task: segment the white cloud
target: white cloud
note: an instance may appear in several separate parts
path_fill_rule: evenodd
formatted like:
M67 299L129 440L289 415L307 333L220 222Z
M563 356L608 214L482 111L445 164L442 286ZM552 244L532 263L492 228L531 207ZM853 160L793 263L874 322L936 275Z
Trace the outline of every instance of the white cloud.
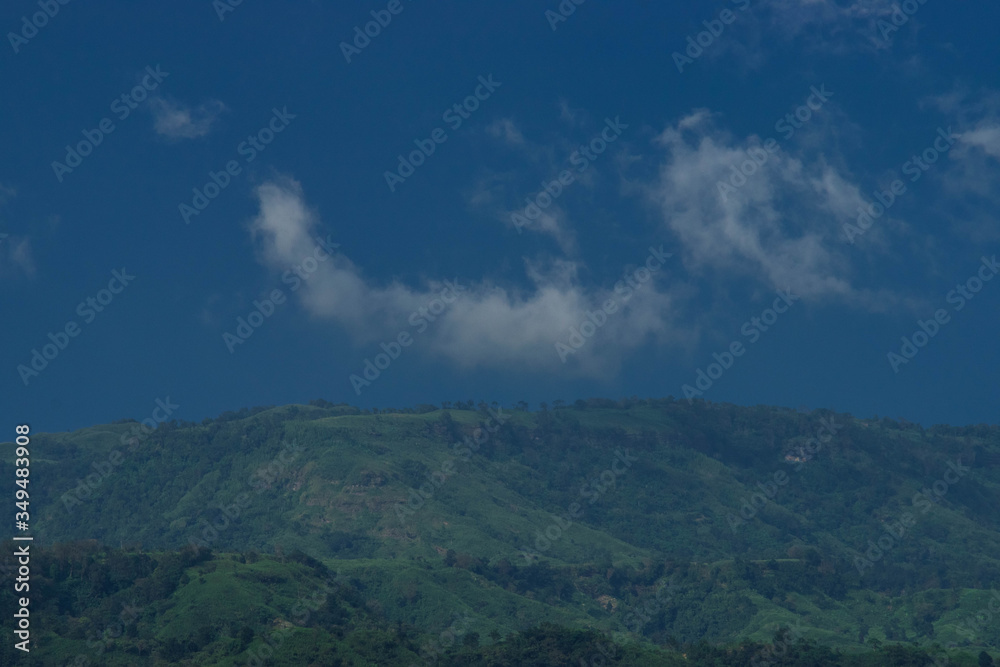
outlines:
M534 288L528 291L505 288L484 280L474 283L458 277L457 282L465 288L458 299L420 336L420 349L462 368L482 367L508 370L513 364L536 370L558 368L594 375L610 372L629 351L653 337L665 343L687 341L690 334L672 322L676 315L676 299L651 280L635 294L624 309L611 315L598 334L572 358L572 363L562 367L554 343L568 340L570 327L580 325L587 313L614 295L612 287L588 290L581 286L576 275L577 263L560 259L548 265L526 264L526 273ZM368 343L395 338L400 331L413 331L409 317L435 300L446 283L431 281L417 288L397 281L380 285L364 276L362 270L341 253L325 261L298 292L303 306L312 316L331 321L349 332L360 342ZM250 225L260 261L277 273L301 262L314 251L319 216L305 205L302 189L297 182L287 179L261 185L256 192L261 211ZM636 262L646 261L644 251Z
M8 186L0 182L0 206L5 204L16 196L16 189L12 186Z
M20 236L0 234L0 255L5 259L3 269L11 268L32 278L36 273L36 269L29 238Z
M8 274L12 268L14 273L19 272L31 277L35 276L36 270L32 253L30 240L27 236L23 236L0 232L0 269L0 273ZM14 187L0 183L0 208L15 197L17 193Z
M562 208L554 204L533 219L525 217L525 208L516 212L529 221L522 229L536 232L551 236L558 245L561 251L568 255L575 255L577 251L576 235L569 222L568 217ZM509 214L505 217L509 223L511 218Z
M873 49L882 50L890 48L892 41L901 32L891 31L886 39L881 32L879 21L888 21L894 11L894 5L898 5L898 0L859 0L844 2L833 0L765 0L761 5L767 8L767 24L786 38L805 37L804 46L810 49L841 53Z
M207 102L194 109L175 101L155 97L150 103L153 112L155 128L158 134L173 139L190 139L208 135L212 124L218 116L226 107L222 102L215 100Z
M952 92L925 100L925 105L939 110L951 118L945 125L954 125L954 131L959 137L949 154L947 163L942 162L940 180L948 197L935 207L935 214L950 221L954 232L960 237L979 243L995 243L1000 237L996 222L996 211L1000 205L1000 197L996 185L1000 169L1000 93L991 89L973 91L957 86Z
M501 119L493 123L487 128L489 133L495 137L501 138L509 145L519 146L524 144L525 140L522 133L512 120L508 119Z
M586 147L605 130L605 125L591 126L586 134L573 139L561 135L549 143L536 143L527 138L509 119L495 122L490 128L490 134L503 141L505 146L516 150L525 162L517 171L490 172L479 180L469 194L469 203L520 234L533 233L551 237L563 254L573 256L579 252L576 232L568 211L587 207L608 183L605 174L637 160L636 156L630 155L623 139L607 146L607 151L597 154L586 152ZM581 125L586 115L583 111L572 111L563 100L562 105L563 120ZM568 185L561 184L559 176L568 171L571 179ZM533 178L525 179L525 173L533 174Z
M980 149L992 157L1000 159L1000 125L994 124L982 124L974 129L961 134L960 140L966 144Z
M803 23L833 23L857 20L865 20L870 21L891 15L897 0L867 0L844 3L833 0L768 0L767 4L774 10L775 19L782 19L792 30L798 22L800 28Z
M694 112L663 132L658 141L668 152L656 183L647 192L659 207L665 225L677 236L683 251L686 266L693 272L720 274L729 279L750 278L774 289L789 288L806 298L842 300L879 311L898 299L885 292L875 293L855 287L851 282L852 263L841 231L844 223L853 220L863 199L859 189L820 155L810 160L786 154L787 148L774 154L734 192L720 193L719 182L731 184L732 170L748 160L747 148L761 144L755 136L742 145L714 127L712 116L703 110Z
M843 224L854 221L866 196L838 160L832 160L814 140L804 145L786 142L740 187L723 198L717 185L748 159L747 148L762 144L756 136L739 141L717 127L714 115L699 109L667 128L656 140L664 155L655 158L659 166L652 176L627 186L642 191L664 225L677 262L690 274L683 285L656 277L620 312L614 315L565 367L556 353L555 343L568 341L570 328L579 326L587 313L615 295L613 287L619 275L593 285L580 279L584 266L563 238L563 259L524 263L528 288L497 284L486 278L441 276L467 287L420 337L420 351L459 368L562 370L596 376L615 372L627 356L649 342L678 349L691 345L701 328L721 314L697 305L696 294L736 284L747 286L754 292L790 289L805 300L845 304L875 312L919 307L916 299L887 290L859 287L854 272L886 249L874 240L881 230L872 230L864 248L846 244ZM373 279L341 252L326 260L295 295L307 313L347 331L359 343L369 345L395 338L402 331L413 331L409 316L433 302L446 283L442 280L413 284ZM278 274L312 255L320 225L319 214L308 207L301 186L291 179L268 182L255 190L261 210L250 226L260 262ZM501 210L496 202L505 198L511 180L500 176L479 183L472 198L479 205ZM537 222L537 230L557 238L572 231L565 213L555 204ZM646 260L644 248L635 263Z
M567 100L561 98L559 102L560 114L560 120L566 123L572 127L585 127L587 122L591 117L585 109L571 107Z

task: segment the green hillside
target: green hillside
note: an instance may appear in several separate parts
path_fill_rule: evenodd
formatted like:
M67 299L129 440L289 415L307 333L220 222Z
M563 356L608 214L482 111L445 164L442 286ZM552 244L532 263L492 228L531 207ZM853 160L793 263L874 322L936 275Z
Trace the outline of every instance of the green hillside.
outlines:
M472 405L362 414L355 408L324 403L240 411L198 424L171 422L147 434L130 421L32 438L32 515L37 544L48 555L33 562L41 618L35 638L47 664L69 664L132 596L147 607L93 664L154 664L251 664L251 634L260 642L269 625L287 626L279 664L393 664L467 659L466 664L497 664L551 643L559 659L607 640L621 647L608 664L698 664L691 660L761 660L759 653L781 628L812 650L844 653L812 664L928 664L926 654L975 665L1000 649L1000 531L1000 427L932 427L834 414L680 401L594 399L538 412ZM322 585L333 591L306 623L292 618L296 598ZM460 628L461 637L437 657L420 656L427 642ZM0 475L13 476L13 456L4 457Z

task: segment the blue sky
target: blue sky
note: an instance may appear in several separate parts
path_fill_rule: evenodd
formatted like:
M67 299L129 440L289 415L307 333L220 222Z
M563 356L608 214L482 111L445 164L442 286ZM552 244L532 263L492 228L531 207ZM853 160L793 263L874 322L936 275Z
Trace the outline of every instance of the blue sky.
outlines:
M714 401L816 407L930 423L996 422L1000 285L996 270L1000 121L996 5L785 0L637 4L530 2L239 3L182 0L163 7L15 1L2 10L5 121L0 128L0 276L3 319L0 388L8 423L30 421L36 430L65 430L126 417L145 418L168 396L177 418L195 421L243 406L327 400L375 408L471 399L510 404L596 396L695 396Z

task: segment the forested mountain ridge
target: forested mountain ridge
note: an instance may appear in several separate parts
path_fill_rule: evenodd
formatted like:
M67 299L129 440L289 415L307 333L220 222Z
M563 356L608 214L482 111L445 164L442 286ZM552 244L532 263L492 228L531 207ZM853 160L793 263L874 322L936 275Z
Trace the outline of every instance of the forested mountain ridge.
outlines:
M364 414L355 408L325 404L247 410L197 424L169 422L148 433L131 421L33 437L32 504L38 540L46 546L91 538L125 553L174 551L205 560L207 552L271 553L278 563L308 560L352 580L375 614L365 627L440 634L462 617L484 644L549 620L566 629L593 629L629 641L683 649L701 640L725 644L771 640L780 626L838 650L905 643L964 647L973 654L1000 645L1000 621L987 620L1000 572L996 507L1000 507L1000 430L996 426L930 427L816 411L714 404L701 401L595 399L537 412L472 404ZM152 621L150 643L166 641L165 629ZM113 595L112 586L99 577L95 596ZM12 474L12 458L5 457L2 473Z

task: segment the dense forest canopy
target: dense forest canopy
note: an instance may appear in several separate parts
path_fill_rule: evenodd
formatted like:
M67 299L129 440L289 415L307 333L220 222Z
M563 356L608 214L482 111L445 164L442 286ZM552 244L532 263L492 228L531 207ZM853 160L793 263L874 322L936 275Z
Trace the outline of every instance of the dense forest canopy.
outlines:
M141 657L153 664L251 664L261 650L276 664L578 664L600 654L607 664L819 664L985 664L1000 644L1000 537L994 516L1000 501L1000 430L995 426L929 427L882 418L860 419L833 412L636 398L508 408L475 400L372 411L327 403L246 409L196 424L172 420L147 429L130 420L74 432L34 435L33 502L38 513L33 615L40 631L29 662L59 664L127 664ZM0 573L9 582L17 567L7 555ZM4 459L0 474L11 473L13 461Z

